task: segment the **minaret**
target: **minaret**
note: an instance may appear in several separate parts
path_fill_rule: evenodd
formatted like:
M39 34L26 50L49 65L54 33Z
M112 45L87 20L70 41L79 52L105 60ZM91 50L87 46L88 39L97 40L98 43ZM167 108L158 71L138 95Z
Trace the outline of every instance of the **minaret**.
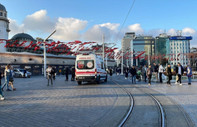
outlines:
M7 17L7 12L5 7L1 4L0 5L0 39L6 39L7 41L8 37L8 33L10 32L9 27L9 21ZM6 48L4 46L7 44L5 43L0 43L0 52L6 52Z

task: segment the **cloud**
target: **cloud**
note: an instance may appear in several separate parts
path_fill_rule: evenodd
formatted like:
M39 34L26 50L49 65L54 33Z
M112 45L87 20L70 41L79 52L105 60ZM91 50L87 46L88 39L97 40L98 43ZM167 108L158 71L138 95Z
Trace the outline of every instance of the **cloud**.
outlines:
M50 32L54 30L55 22L56 21L54 21L48 16L47 15L47 11L45 10L39 10L32 14L27 16L24 20L23 24L24 23L25 30L26 29L30 31L37 31Z
M81 39L81 36L80 31L85 29L87 25L87 21L83 20L81 20L73 18L64 18L60 17L57 22L55 26L56 31L57 29L57 33L55 33L53 37L56 39L61 40L76 40Z
M165 32L165 30L161 29L151 29L153 30L149 30L146 34L154 37L158 36L160 34Z
M189 27L185 28L182 30L182 33L185 35L195 35L196 34L196 30L195 30L191 28L187 28Z
M105 24L101 24L95 25L91 28L86 31L83 36L84 39L86 40L100 42L102 41L102 36L103 34L105 38L105 42L115 39L116 34L117 36L119 24L111 23L103 23Z
M137 23L138 24L133 24L128 26L128 28L127 28L129 32L135 32L137 34L144 34L144 30L142 29L141 25Z
M177 30L176 30L172 28L173 29L169 29L167 33L168 34L172 36L176 36L177 34Z
M9 34L11 36L15 35L16 33L20 33L24 32L24 24L19 25L16 21L17 20L9 19L10 22L9 27L11 31Z

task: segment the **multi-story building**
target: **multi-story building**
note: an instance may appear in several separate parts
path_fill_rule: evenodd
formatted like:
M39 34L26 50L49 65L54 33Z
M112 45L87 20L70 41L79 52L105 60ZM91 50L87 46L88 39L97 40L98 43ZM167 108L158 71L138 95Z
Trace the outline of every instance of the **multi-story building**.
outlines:
M151 62L151 56L155 55L155 38L154 38L151 36L137 36L133 41L133 51L135 55L134 60L134 65L139 66L139 65L150 64ZM140 54L142 55L140 57L136 58L139 54L140 56ZM140 53L144 53L142 54Z
M159 56L157 55L167 56L167 55L171 53L168 51L170 51L169 47L170 49L169 45L170 47L169 42L169 38L170 36L165 33L164 33L162 34L161 34L155 38L155 55Z
M123 57L124 58L123 60L123 64L129 66L127 65L131 65L132 67L133 63L133 58L132 54L133 48L133 40L135 36L135 33L133 32L129 32L125 33L125 35L122 40L121 44L122 48L122 50L121 50L123 54L123 56L125 56L126 53L126 57Z
M189 52L190 54L190 40L192 40L192 37L190 36L171 36L169 39L170 46L170 50L169 59L170 63L174 65L180 63L184 66L187 66L185 65L190 64L189 62L189 58L187 56Z

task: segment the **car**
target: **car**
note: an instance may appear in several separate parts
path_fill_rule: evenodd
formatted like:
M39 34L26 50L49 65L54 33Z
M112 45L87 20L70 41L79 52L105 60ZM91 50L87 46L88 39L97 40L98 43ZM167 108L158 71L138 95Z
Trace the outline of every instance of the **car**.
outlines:
M32 74L30 74L32 73L26 70L22 69L15 69L13 70L14 76L15 77L19 77L30 78ZM26 73L24 72L26 71ZM24 75L24 73L25 73L25 74Z

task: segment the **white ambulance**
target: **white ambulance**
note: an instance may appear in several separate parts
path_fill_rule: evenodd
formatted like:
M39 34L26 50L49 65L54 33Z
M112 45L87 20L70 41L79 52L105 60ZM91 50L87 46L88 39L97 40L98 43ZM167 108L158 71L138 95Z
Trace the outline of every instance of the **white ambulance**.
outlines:
M100 59L95 56L97 55L91 54L87 55L77 55L75 63L75 76L76 80L80 86L82 83L83 82L95 82L99 83L102 80L107 81L107 73L104 69Z

